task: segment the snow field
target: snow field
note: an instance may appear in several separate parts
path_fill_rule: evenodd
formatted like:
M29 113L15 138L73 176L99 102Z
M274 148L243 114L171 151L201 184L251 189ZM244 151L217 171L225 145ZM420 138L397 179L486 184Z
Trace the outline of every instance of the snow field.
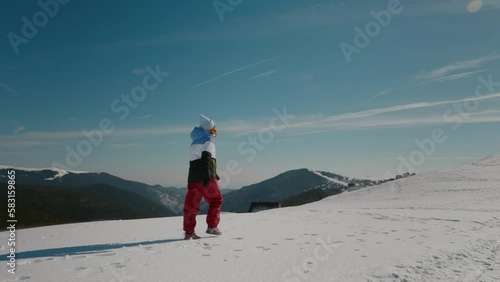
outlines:
M34 281L38 282L69 281L188 281L327 281L500 281L500 157L496 156L475 162L451 168L423 174L381 185L333 196L318 202L298 207L278 209L250 214L222 214L220 227L224 234L220 237L205 234L205 216L198 216L197 232L204 239L187 241L182 240L182 217L135 220L91 222L18 230L16 275L7 274L5 265L0 271L0 281ZM0 260L5 260L7 232L0 232Z

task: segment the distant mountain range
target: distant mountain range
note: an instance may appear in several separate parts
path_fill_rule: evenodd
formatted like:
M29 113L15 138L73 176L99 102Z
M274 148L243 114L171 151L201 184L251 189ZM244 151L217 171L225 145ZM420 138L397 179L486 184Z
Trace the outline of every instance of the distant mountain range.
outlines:
M126 191L106 184L96 184L87 186L75 187L56 186L52 187L33 185L16 185L16 217L18 220L17 227L22 228L60 224L108 220L149 218L175 216L177 214L161 204L155 203L133 192ZM7 208L0 204L0 217L7 218Z
M16 170L16 182L20 195L17 202L17 207L23 209L40 223L48 218L54 218L48 224L56 222L76 222L94 220L102 220L181 215L185 196L187 192L186 188L165 187L127 180L105 173L70 171L53 168L34 169L0 166L0 183L7 183L7 170L12 169ZM286 205L298 205L318 200L330 195L339 193L355 184L357 189L362 182L364 186L374 185L368 180L351 179L347 177L328 172L305 169L298 169L285 172L267 180L235 190L223 190L224 198L223 211L232 212L247 212L252 201L281 202ZM207 210L206 203L202 208L202 212ZM43 219L35 215L46 215ZM71 211L65 213L65 208ZM4 203L0 203L1 210Z
M25 168L14 168L16 171L16 180L18 184L25 185L31 185L51 187L80 187L98 184L104 184L137 194L157 204L161 204L175 213L179 213L182 211L179 208L183 203L185 192L181 189L173 187L163 187L159 185L152 186L144 183L127 180L117 177L107 173L97 173L73 171L68 171L56 168L33 169ZM0 183L6 182L6 179L8 166L0 166Z
M247 212L252 201L274 202L278 201L282 202L293 196L312 190L318 189L325 190L335 190L340 191L347 188L348 184L349 178L339 175L331 173L318 171L307 169L299 169L285 172L277 176L259 183L244 187L238 190L233 191L224 195L224 199L223 210L230 212Z

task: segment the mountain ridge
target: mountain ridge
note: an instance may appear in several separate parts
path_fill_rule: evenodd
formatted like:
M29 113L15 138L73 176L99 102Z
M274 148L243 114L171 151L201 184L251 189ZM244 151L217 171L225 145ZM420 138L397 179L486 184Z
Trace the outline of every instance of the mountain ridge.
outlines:
M58 186L77 187L101 184L106 184L129 192L133 192L153 202L164 206L178 214L182 214L184 199L187 192L187 188L165 187L158 185L151 185L136 181L124 179L105 172L92 172L63 170L58 168L24 168L2 165L0 169L0 183L6 180L7 173L3 173L4 170L13 169L17 171L16 176L17 182L23 185L36 185L52 187ZM361 181L356 179L329 172L303 168L286 171L268 179L234 190L228 191L224 190L224 198L223 211L236 212L247 212L252 201L284 201L299 194L316 189L327 190L336 190L326 193L314 193L318 195L328 195L343 191L351 181ZM203 214L208 210L205 203L201 210ZM317 199L316 196L309 199Z
M234 212L246 212L250 206L252 201L259 201L270 202L282 201L300 193L315 189L328 189L341 190L347 188L347 183L342 181L348 178L338 175L332 174L328 176L317 171L305 168L291 170L281 173L276 176L251 185L245 186L238 190L227 193L224 197L223 211ZM333 180L334 175L342 179Z
M157 185L151 185L136 181L124 179L105 172L85 172L81 171L77 172L63 170L56 168L38 168L40 169L13 167L2 165L0 168L0 172L10 169L16 170L16 182L23 185L38 185L52 187L56 186L77 187L100 184L106 184L126 191L133 192L156 203L163 205L168 208L177 213L181 212L181 207L184 194L178 191L173 187L165 187ZM7 179L6 177L7 173L1 173L0 178L0 182Z

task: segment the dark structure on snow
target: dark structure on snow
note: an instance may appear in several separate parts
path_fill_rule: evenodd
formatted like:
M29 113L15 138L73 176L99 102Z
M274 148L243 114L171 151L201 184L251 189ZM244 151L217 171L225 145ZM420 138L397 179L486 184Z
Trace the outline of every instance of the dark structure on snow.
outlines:
M252 201L248 212L255 212L277 208L281 208L282 206L281 202L256 202Z

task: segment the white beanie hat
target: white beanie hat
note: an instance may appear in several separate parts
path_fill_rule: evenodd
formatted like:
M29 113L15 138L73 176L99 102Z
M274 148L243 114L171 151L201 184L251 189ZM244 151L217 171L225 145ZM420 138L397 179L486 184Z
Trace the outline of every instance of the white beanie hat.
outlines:
M200 115L200 128L204 129L205 131L209 131L215 126L215 122L211 119L201 114Z

